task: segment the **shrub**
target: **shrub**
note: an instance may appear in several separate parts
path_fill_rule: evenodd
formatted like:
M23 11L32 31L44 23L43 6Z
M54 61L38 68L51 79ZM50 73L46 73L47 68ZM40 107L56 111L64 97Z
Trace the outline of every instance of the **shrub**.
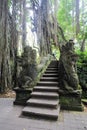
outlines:
M79 78L80 84L83 90L83 96L86 97L87 97L87 52L83 52L77 51L77 53L79 57L77 63L77 71Z

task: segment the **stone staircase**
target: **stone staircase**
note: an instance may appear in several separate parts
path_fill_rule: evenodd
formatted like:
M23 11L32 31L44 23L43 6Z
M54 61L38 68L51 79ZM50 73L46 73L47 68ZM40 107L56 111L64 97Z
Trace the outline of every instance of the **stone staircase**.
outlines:
M58 65L57 61L52 61L46 70L46 71L43 75L40 80L34 88L32 94L31 92L31 97L27 102L27 106L22 110L22 114L25 116L32 117L30 116L40 118L53 120L57 120L58 118L59 113L60 109L59 99L58 88Z

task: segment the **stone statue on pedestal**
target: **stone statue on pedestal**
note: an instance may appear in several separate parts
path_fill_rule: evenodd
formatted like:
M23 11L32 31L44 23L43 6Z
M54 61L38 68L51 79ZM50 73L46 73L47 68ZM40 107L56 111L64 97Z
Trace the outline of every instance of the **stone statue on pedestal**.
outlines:
M77 74L76 63L78 56L75 54L74 49L74 44L73 40L69 40L69 42L68 42L60 48L60 52L59 67L59 84L60 90L59 88L60 97L60 101L61 109L82 111L83 109L83 107L81 103L81 89L79 83L78 75Z
M37 70L36 59L36 51L31 48L32 47L26 46L24 49L24 51L21 57L19 58L18 59L18 63L20 68L21 66L21 71L19 72L18 79L18 87L23 89L28 88L30 84L35 78L37 74Z
M78 89L79 85L79 81L76 68L76 63L78 56L75 54L74 49L74 44L73 40L68 40L70 41L65 44L67 45L63 45L60 49L60 53L59 68L59 85L64 88L61 88L66 91L72 92Z

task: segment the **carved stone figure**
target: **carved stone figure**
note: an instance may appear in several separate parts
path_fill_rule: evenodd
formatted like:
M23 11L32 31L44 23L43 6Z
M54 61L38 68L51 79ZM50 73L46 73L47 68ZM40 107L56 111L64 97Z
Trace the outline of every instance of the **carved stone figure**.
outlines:
M62 88L63 85L63 88L61 89L72 92L73 91L77 90L79 85L79 83L76 67L76 61L78 57L75 53L74 50L74 44L73 40L69 40L69 42L62 46L60 50L60 55L61 53L59 63L59 84Z
M24 49L24 51L21 57L19 58L18 59L18 63L20 68L21 66L21 70L18 76L18 87L21 88L28 88L30 83L33 81L31 80L34 80L36 76L37 72L36 57L36 51L31 48L32 47L26 46Z

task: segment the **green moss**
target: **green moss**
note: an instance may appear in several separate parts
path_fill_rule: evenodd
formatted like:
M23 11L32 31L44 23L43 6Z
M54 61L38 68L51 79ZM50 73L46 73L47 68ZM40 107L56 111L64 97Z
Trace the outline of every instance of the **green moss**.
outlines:
M79 104L78 103L78 98L77 101L75 97L61 97L60 100L61 104L66 105L70 105L71 106Z
M69 105L69 102L71 102L64 97L61 97L60 99L60 103L63 104Z
M83 108L80 97L68 96L69 95L65 96L61 96L60 99L60 103L61 109L68 110L82 111L83 111Z
M51 61L51 57L49 56L45 58L47 60L44 60L44 65L43 63L40 67L39 65L38 72L36 79L30 84L29 89L34 87L39 81L41 77L50 63Z

